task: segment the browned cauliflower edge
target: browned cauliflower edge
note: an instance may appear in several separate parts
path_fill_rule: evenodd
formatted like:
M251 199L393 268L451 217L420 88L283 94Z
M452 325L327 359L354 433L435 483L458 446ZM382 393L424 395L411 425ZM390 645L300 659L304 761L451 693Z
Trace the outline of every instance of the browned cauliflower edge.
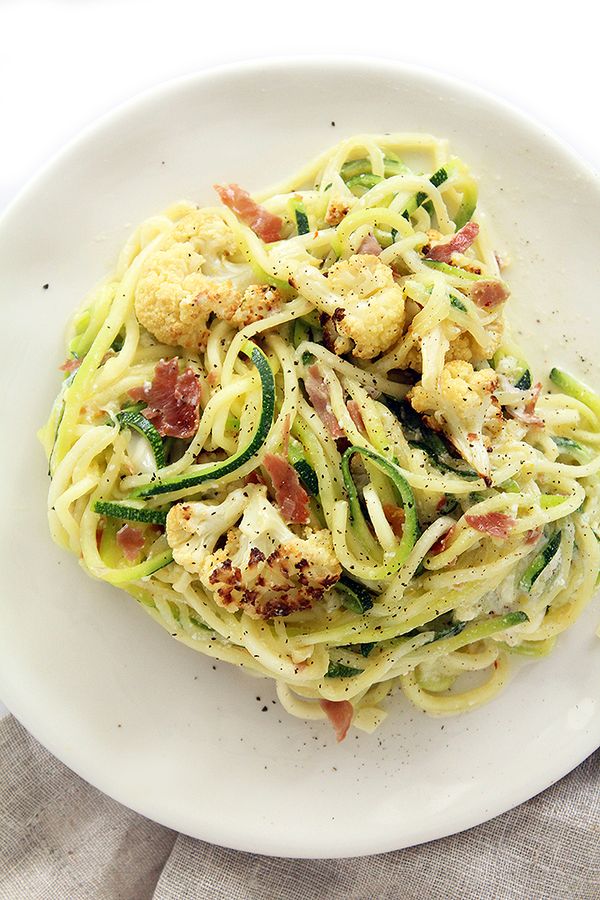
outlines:
M314 531L309 528L303 529L303 536L294 533L285 523L266 495L266 488L261 485L250 485L232 491L222 503L191 502L177 504L170 509L167 519L167 540L173 551L174 561L196 577L219 605L232 612L242 610L252 617L268 619L311 608L340 579L341 567L334 553L330 532L326 529ZM227 539L224 547L215 549L224 533Z

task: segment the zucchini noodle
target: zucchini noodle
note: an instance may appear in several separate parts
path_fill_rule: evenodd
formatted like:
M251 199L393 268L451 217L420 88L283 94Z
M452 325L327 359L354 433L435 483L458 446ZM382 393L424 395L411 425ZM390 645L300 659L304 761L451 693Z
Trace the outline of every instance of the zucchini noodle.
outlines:
M112 274L86 298L69 327L63 383L40 436L49 464L48 516L53 539L77 556L87 573L125 590L176 639L192 649L274 680L281 705L292 715L309 720L330 719L340 740L351 724L370 733L386 718L386 699L395 691L432 716L463 713L491 700L510 680L511 661L547 655L593 597L600 567L600 399L591 389L558 367L536 378L509 333L505 315L509 293L484 215L477 208L477 183L465 164L450 153L447 143L428 134L355 135L323 153L281 184L252 197L236 185L216 187L224 205L201 207L182 202L142 224L129 239Z

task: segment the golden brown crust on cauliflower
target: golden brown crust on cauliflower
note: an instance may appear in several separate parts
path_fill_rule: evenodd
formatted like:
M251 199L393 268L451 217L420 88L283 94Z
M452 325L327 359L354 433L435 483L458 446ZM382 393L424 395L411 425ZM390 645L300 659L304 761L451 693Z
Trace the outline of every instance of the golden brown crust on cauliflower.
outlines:
M340 577L341 568L334 554L330 533L326 529L308 534L307 538L297 543L292 541L282 544L267 556L259 549L255 547L251 550L248 565L243 569L233 564L232 559L239 549L239 534L233 530L229 532L225 548L215 552L200 578L213 593L216 603L231 611L242 610L254 618L270 619L275 616L286 616L297 611L308 609L321 599L323 595Z
M325 218L326 223L332 226L337 226L349 212L351 205L349 202L340 200L332 199L328 205Z
M291 530L268 499L265 485L249 485L230 492L221 503L215 504L200 501L176 503L168 513L166 534L175 562L197 578L219 605L231 611L242 610L254 618L269 618L286 615L311 607L341 576L341 567L334 552L331 534L327 529L314 531L306 527L302 537ZM215 549L225 533L226 541L224 548Z
M232 323L240 328L260 320L264 318L281 307L283 297L278 289L269 285L255 284L248 287L245 291L238 307L231 318Z
M338 331L334 319L325 313L321 313L320 318L320 322L323 333L323 344L329 350L339 356L344 355L350 352L354 346L354 342L348 337Z

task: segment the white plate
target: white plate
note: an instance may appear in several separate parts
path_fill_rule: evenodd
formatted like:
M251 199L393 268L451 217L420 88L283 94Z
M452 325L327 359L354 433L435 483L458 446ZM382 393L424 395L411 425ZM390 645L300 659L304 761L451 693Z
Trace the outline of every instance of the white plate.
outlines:
M211 661L176 643L123 593L88 579L75 561L50 543L45 516L46 475L43 454L34 437L58 387L64 322L86 291L108 270L132 226L180 197L210 203L213 182L235 180L253 190L281 177L330 144L359 131L426 130L445 137L482 178L482 204L493 219L500 249L512 255L513 310L528 346L545 367L554 362L574 368L599 385L597 358L600 208L599 186L581 162L533 123L500 102L440 76L387 63L305 61L248 64L201 74L164 86L123 107L72 143L25 191L0 223L0 262L4 345L2 383L4 389L0 545L3 597L0 607L0 697L39 740L90 783L145 815L188 834L239 849L288 856L350 856L401 848L475 825L534 795L573 768L600 744L600 642L593 636L599 612L592 607L545 661L523 667L501 697L482 710L447 721L425 717L394 695L388 720L374 736L354 734L337 746L327 723L309 724L287 717L275 703L272 685Z

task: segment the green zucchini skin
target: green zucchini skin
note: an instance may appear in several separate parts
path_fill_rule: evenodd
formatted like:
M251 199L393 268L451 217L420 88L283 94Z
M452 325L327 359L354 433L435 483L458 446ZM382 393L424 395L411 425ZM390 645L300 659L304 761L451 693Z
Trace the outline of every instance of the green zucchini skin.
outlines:
M574 440L566 437L554 435L551 439L558 447L562 449L576 451L578 452L584 449L581 444Z
M550 538L544 547L525 571L520 581L519 585L522 590L529 593L537 579L556 554L560 546L562 533L558 531Z
M458 501L455 496L447 494L443 495L445 497L443 505L438 507L437 512L439 516L445 516L449 515L456 510L459 505Z
M383 180L381 176L377 176L370 173L362 173L351 178L346 182L349 189L355 194L359 196L365 193Z
M435 172L434 172L430 179L431 184L437 188L447 180L449 176L447 167L442 167Z
M342 594L342 605L347 609L358 614L363 614L373 607L373 598L371 593L362 585L344 576L335 584L335 590Z
M126 504L119 501L111 501L99 500L94 503L94 512L107 517L145 524L166 525L167 512L155 509L147 509Z
M457 266L451 265L442 261L425 258L421 261L427 266L442 272L445 274L452 275L468 281L479 281L484 279L484 276L468 271Z
M342 166L340 174L347 186L356 196L360 196L384 179L380 176L374 175L368 157L348 161ZM476 183L469 177L462 187L462 200L454 221L456 231L460 230L472 217L476 209L478 194ZM427 193L419 190L411 199L402 213L403 217L408 221L418 208L423 206L431 216L433 209ZM429 181L437 189L452 176L458 172L457 161L453 160L438 169L430 176ZM401 174L408 174L411 170L394 154L384 158L384 178L388 178ZM396 239L392 233L392 242Z
M401 423L404 430L409 432L415 437L407 438L409 445L425 452L430 459L432 464L441 471L452 473L466 480L479 480L480 476L477 472L465 463L451 456L446 444L438 434L427 426L420 417L412 408L409 403L405 401L400 404L388 401L388 406Z
M314 469L305 459L300 459L292 464L305 488L311 496L317 496L319 492L318 478Z
M451 642L452 650L456 650L468 645L502 632L530 620L527 614L519 610L500 616L495 616L483 621L471 622L458 622L437 632L424 646L428 646L440 640ZM352 677L364 671L343 664L330 662L329 668L325 677ZM369 656L377 642L356 644L354 649L365 658ZM420 632L414 631L397 637L401 639L410 639Z
M408 222L411 215L421 206L428 201L428 195L424 192L420 191L410 200L402 215ZM448 179L448 172L446 167L442 167L433 173L429 180L433 186L438 187Z
M308 234L310 231L310 227L307 213L303 202L298 198L293 198L290 202L291 208L293 212L296 225L297 234L300 235Z
M348 161L342 166L340 173L343 180L347 183L348 180L354 177L364 174L371 174L371 164L369 159L365 158L361 158Z
M494 354L490 362L493 368L497 370L501 369L502 365L504 359L509 358L514 359L515 365L510 373L505 373L516 389L524 391L530 390L532 385L531 371L527 362L517 356L516 354L500 348Z
M480 477L478 473L466 466L462 468L459 466L458 461L456 466L447 463L441 458L443 453L449 458L446 450L440 451L436 450L432 444L425 441L411 441L408 442L410 446L424 451L430 458L434 466L443 472L448 472L457 475L466 480L478 480Z
M299 235L308 234L310 230L306 213L297 208L295 215L296 219L297 229Z
M398 570L407 558L417 539L419 532L419 526L414 495L399 466L394 462L367 448L352 445L343 454L341 464L342 476L348 497L352 525L366 528L355 484L350 471L350 461L354 453L373 463L390 479L400 498L405 515L405 519L402 537L393 558L388 563L373 567L372 580L377 580L381 577L386 577Z
M515 385L516 388L523 391L530 390L532 384L531 373L529 369L527 368L520 377L517 381Z
M293 437L290 436L288 450L288 460L297 472L300 479L306 489L311 496L317 496L319 492L318 478L315 470L308 460L306 456L305 450L301 442Z
M495 616L485 620L468 623L461 622L449 627L446 631L440 632L432 639L431 643L439 640L454 641L453 649L457 649L513 627L528 621L530 617L523 611L519 610L500 616Z
M256 455L265 442L273 422L275 401L275 382L273 373L267 358L263 351L255 344L248 342L240 351L248 356L259 372L262 388L262 406L260 418L255 431L248 445L227 460L210 465L200 473L177 476L163 481L158 477L154 482L138 487L130 494L130 498L149 497L186 489L208 482L216 481L221 477L230 474Z
M572 439L560 436L552 436L552 440L560 450L561 454L565 454L570 456L582 463L588 462L592 457L590 450L576 441Z
M56 446L61 423L64 415L65 407L66 392L75 379L78 370L76 369L68 374L64 379L61 386L61 390L59 395L60 401L60 408L56 420L53 444L49 455L48 466L48 476L52 477L53 471L53 466L54 454Z
M453 294L450 298L450 302L453 307L463 312L467 313L467 308L463 302Z
M157 468L159 469L165 466L164 446L162 437L152 423L140 412L134 409L125 409L118 413L116 417L119 423L121 428L129 428L134 430L147 439L150 444L153 453Z
M294 320L292 331L292 341L295 348L296 348L303 342L309 340L311 336L308 324L301 318Z
M460 621L436 631L433 641L435 641L450 637L453 637L459 634L463 631L467 624L468 623Z
M343 180L347 183L351 179L361 175L367 174L371 175L372 173L370 160L366 158L362 158L345 162L341 169L341 175ZM395 175L407 173L410 169L394 154L384 158L384 177L388 178Z
M328 670L325 675L326 678L346 678L353 677L363 672L363 669L347 666L341 663L330 662L329 665Z

